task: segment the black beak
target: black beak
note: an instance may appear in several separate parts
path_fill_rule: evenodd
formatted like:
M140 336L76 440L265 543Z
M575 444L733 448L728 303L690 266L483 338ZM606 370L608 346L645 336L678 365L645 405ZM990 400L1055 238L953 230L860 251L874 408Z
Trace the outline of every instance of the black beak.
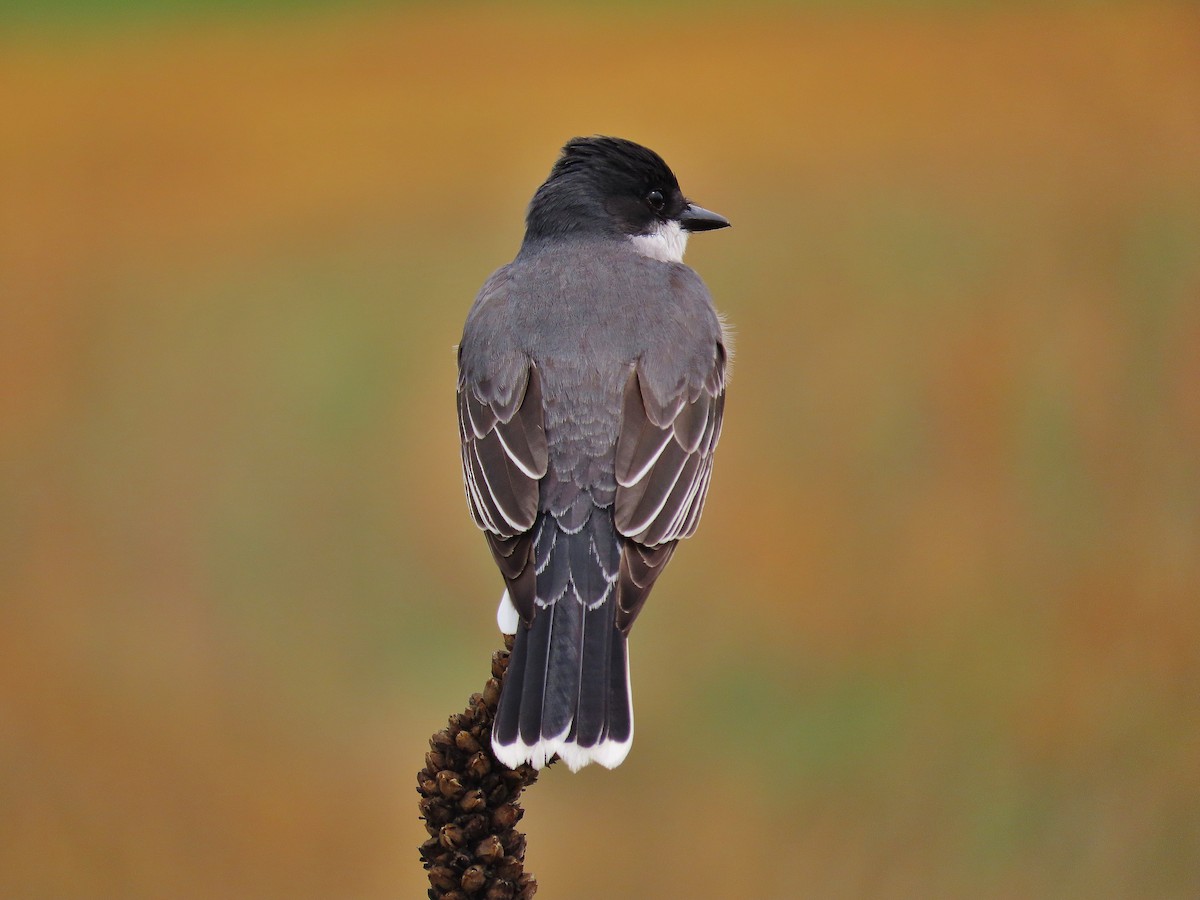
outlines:
M693 204L689 203L680 217L679 221L683 229L688 232L697 232L729 227L731 223L724 217L714 212L705 209Z

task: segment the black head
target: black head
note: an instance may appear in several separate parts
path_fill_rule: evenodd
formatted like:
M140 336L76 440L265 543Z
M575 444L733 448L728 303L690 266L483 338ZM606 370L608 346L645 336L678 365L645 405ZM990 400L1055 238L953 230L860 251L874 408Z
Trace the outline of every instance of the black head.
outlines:
M546 181L538 188L528 210L526 241L580 234L597 234L647 238L671 228L683 233L725 227L730 223L722 217L691 204L684 196L672 171L657 153L631 141L610 137L576 138L567 143Z

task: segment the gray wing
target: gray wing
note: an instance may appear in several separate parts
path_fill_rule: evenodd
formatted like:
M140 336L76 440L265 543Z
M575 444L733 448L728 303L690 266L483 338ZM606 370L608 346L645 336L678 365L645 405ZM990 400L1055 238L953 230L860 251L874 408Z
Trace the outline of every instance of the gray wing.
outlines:
M719 342L714 363L709 375L690 389L685 386L673 397L659 397L649 389L644 375L635 367L625 387L621 429L616 449L615 473L618 486L614 506L614 522L619 532L631 540L622 558L619 582L621 626L629 629L653 583L672 554L677 540L691 536L697 527L710 481L714 451L721 432L726 382L726 353Z
M528 596L532 607L532 529L537 516L539 499L539 480L547 473L548 457L540 374L531 363L515 383L503 383L485 377L472 381L461 377L458 390L458 412L464 480L472 518L483 530L520 613L531 619L533 609L525 610L520 600Z

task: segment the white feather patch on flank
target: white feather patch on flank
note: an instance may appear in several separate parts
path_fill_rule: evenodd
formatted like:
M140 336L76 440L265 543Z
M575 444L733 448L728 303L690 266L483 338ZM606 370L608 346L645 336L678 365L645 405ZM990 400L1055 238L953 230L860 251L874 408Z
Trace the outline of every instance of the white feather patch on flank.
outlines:
M497 622L500 632L505 635L516 635L520 621L520 617L506 589L502 596L497 612Z
M678 263L682 262L688 238L688 234L677 221L660 222L651 233L644 235L634 235L629 238L639 253L649 258L661 261Z

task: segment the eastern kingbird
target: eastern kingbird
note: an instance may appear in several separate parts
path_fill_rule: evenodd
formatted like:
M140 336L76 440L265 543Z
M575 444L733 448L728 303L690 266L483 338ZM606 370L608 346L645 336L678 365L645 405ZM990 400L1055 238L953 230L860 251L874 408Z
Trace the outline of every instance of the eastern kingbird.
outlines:
M622 762L631 747L633 728L627 649L628 632L679 541L695 532L708 487L725 398L728 338L703 281L681 261L689 233L728 227L727 219L687 201L672 171L655 152L625 139L596 137L571 139L529 204L524 241L515 259L488 278L469 312L459 349L458 408L463 471L471 513L486 538L507 586L496 618L502 632L516 637L491 737L494 753L505 765L542 767L557 753L574 772L593 760L611 769Z

